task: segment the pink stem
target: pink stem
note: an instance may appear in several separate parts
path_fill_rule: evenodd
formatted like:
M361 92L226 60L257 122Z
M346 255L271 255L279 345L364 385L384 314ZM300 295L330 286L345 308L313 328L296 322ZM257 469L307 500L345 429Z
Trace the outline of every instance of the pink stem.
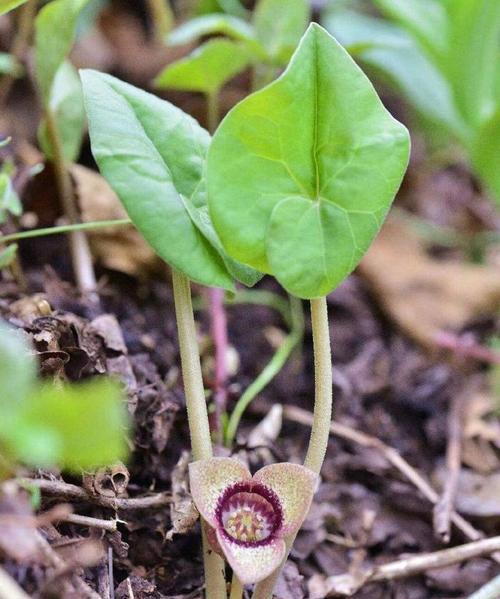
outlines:
M445 331L439 331L435 337L436 344L440 347L452 350L458 356L464 359L469 358L488 363L495 364L500 364L500 352L494 350L477 343L472 336L466 334L461 336Z
M221 416L225 412L227 403L227 391L226 386L228 377L227 368L227 352L228 348L227 319L224 304L224 290L216 288L209 288L209 311L211 323L211 332L214 346L215 368L213 388L214 390L214 397L215 413L212 419L212 425L214 432L220 433L221 429Z

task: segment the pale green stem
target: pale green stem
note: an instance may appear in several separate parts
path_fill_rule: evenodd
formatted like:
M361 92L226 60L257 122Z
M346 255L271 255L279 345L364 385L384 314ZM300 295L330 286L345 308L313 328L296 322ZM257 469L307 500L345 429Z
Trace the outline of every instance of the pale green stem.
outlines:
M271 359L265 367L239 398L232 412L226 429L225 438L225 443L229 448L234 440L239 423L243 414L249 405L253 400L270 382L280 371L285 364L293 350L300 342L302 338L304 325L301 301L297 298L290 296L291 314L291 330Z
M327 306L326 297L311 300L311 316L314 352L315 396L315 400L312 429L304 465L308 467L319 474L324 460L328 443L332 413L332 367ZM252 599L268 599L272 597L272 593L296 536L295 534L286 539L287 548L286 555L280 567L270 576L256 585Z
M219 92L218 90L213 92L206 94L207 111L207 126L210 133L213 134L218 126L220 119Z
M73 190L73 186L69 172L66 166L62 143L54 114L49 106L45 106L45 116L48 138L51 146L57 187L64 212L69 221L74 225L79 221L79 217ZM74 273L79 290L87 295L93 302L98 302L98 297L96 293L96 283L91 254L87 239L83 231L74 231L69 234L70 249Z
M194 318L193 314L189 279L182 273L172 268L172 275L174 298L182 371L193 457L194 461L212 457L212 448L207 411ZM203 551L207 599L226 599L226 587L224 573L224 561L210 547L207 541L204 529L202 529Z
M243 593L243 586L241 582L236 575L237 574L233 574L231 585L231 589L229 599L242 599Z
M129 225L133 222L129 219L114 219L116 220L102 221L96 221L85 223L81 223L36 229L32 230L15 233L3 236L0 236L0 244L26 239L65 233L75 231L94 230L108 227Z
M0 599L29 599L29 596L6 571L2 568L0 568Z
M172 29L175 23L175 17L169 0L148 0L149 9L154 28L155 36L159 41L165 41L167 35Z

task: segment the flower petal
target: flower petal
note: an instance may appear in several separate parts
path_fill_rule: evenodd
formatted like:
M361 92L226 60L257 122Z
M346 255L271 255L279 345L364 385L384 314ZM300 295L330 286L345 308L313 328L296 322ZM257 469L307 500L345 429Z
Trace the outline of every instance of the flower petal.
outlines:
M217 531L217 538L227 560L242 584L250 584L258 582L270 575L280 565L286 554L286 546L283 538L272 538L268 542L257 545L253 545L236 543L221 531Z
M215 514L217 503L222 491L227 487L239 481L251 479L250 473L247 467L240 461L236 459L223 457L209 458L211 459L200 460L189 464L189 472L191 493L194 502L201 515L212 527L216 528L217 524L215 518Z
M311 470L301 465L289 463L280 463L267 466L261 469L252 478L270 487L277 495L280 501L283 512L283 523L280 534L285 536L296 532L300 527L310 507L318 479L318 475Z

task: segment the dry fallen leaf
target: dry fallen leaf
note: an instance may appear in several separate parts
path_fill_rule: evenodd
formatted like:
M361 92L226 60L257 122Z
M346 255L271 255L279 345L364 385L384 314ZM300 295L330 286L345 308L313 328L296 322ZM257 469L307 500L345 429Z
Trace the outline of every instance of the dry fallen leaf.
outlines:
M459 330L480 314L494 312L500 305L500 269L493 267L433 259L428 255L422 242L409 226L400 220L391 219L386 224L361 263L360 272L369 282L387 313L401 328L405 333L428 349L436 349L436 335L445 330Z
M172 472L172 502L170 508L170 513L172 528L166 533L166 540L172 541L174 534L185 534L191 530L196 522L199 515L188 490L188 464L190 460L190 452L184 451Z
M163 264L143 239L137 230L130 225L98 229L88 233L93 253L98 261L106 267L133 276L146 277L160 272ZM98 173L80 165L72 165L71 172L74 180L83 220L85 222L101 221L127 218L127 215L116 195L102 176Z

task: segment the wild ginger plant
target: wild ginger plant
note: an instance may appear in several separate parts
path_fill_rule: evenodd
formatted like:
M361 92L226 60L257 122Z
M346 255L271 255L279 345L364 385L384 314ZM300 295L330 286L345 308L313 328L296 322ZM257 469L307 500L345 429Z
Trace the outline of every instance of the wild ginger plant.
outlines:
M189 470L193 497L202 517L207 598L226 597L222 556L227 559L235 575L230 596L241 596L243 584L256 583L255 598L270 597L281 567L310 505L327 448L332 408L332 369L326 297L356 266L380 228L400 184L408 162L409 140L408 131L387 112L366 76L345 51L324 29L313 23L305 33L285 72L273 83L243 100L229 112L212 138L193 119L174 106L107 75L85 70L82 74L93 152L101 171L121 199L133 222L161 257L171 265L185 393L194 462ZM252 476L238 460L213 458L189 288L190 279L202 284L233 290L235 278L251 285L263 272L274 276L288 292L311 303L315 372L314 420L304 465L278 464L264 468Z

